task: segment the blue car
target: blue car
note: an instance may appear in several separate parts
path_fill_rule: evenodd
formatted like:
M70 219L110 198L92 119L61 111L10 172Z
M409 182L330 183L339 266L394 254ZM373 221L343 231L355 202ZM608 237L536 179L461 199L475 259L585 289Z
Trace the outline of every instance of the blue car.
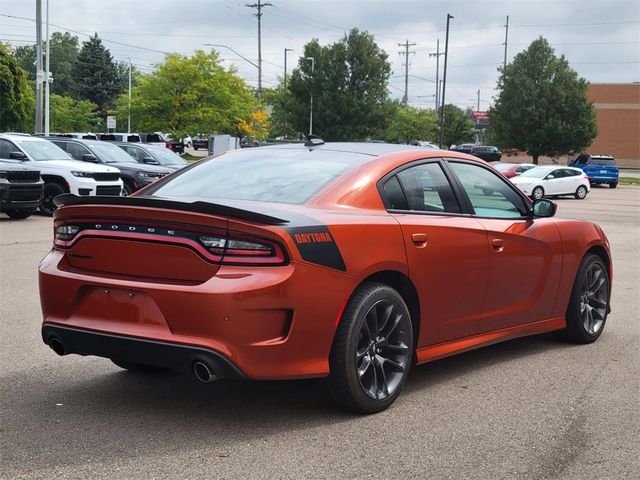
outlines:
M574 161L569 164L569 166L582 169L589 178L591 185L600 184L607 184L612 188L616 188L618 183L619 175L619 169L613 157L608 155L598 155L580 154Z

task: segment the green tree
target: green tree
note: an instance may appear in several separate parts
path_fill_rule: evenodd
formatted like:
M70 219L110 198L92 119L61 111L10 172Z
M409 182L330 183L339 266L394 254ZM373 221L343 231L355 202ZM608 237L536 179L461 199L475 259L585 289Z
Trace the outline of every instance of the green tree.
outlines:
M437 119L436 114L433 110L416 108L404 105L398 105L392 117L391 122L384 138L390 142L397 142L408 143L412 141L420 140L433 141L437 135Z
M52 74L54 80L50 87L51 93L55 93L61 95L72 95L76 94L75 87L74 67L79 53L78 38L68 33L55 32L51 35L50 42L50 67ZM35 82L36 70L36 52L35 45L20 46L16 48L15 54L21 67L28 72L28 79Z
M100 120L97 109L97 105L91 102L84 100L76 100L70 97L51 94L50 99L50 125L52 131L65 132L70 132L95 131Z
M513 61L504 68L498 81L498 94L495 104L490 111L490 121L497 142L501 148L515 148L526 152L533 157L533 162L537 164L540 155L556 156L581 150L590 145L597 134L594 108L586 95L588 82L577 74L569 65L564 56L556 57L554 51L546 39L539 37L525 50L516 55Z
M31 121L34 108L34 93L31 88L27 79L27 72L19 66L15 56L7 45L0 43L0 131L12 130L21 131L32 131Z
M118 73L109 50L105 48L96 33L89 41L84 42L75 63L73 71L76 82L76 98L90 101L96 104L103 115L106 111L112 105L119 91Z
M469 115L459 107L447 103L444 107L444 121L443 148L447 148L451 145L455 145L471 141L474 139L475 126Z
M313 132L326 140L356 140L381 137L386 130L391 112L388 100L387 84L391 70L386 53L377 46L372 35L353 29L339 41L331 45L321 46L316 39L305 45L303 54L297 68L293 70L288 86L290 94L287 103L288 121L293 131L307 132L309 124L310 97L313 93L314 110L313 115ZM309 56L315 59L313 72ZM282 108L277 103L273 109Z
M262 132L266 127L260 124L263 116L255 114L264 110L263 105L256 99L251 90L233 69L226 70L219 64L217 52L207 54L202 51L197 51L190 57L177 54L169 54L153 73L139 76L138 84L132 89L132 100L131 113L133 129L140 131L169 131L177 137L198 132L213 133L217 132L238 135L247 130L249 125ZM118 101L118 118L126 118L128 107L128 94L122 94Z

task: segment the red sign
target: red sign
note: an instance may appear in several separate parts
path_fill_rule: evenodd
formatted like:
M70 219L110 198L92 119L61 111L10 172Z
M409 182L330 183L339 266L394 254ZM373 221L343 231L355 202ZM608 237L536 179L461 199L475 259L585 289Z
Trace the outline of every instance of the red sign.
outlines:
M489 116L488 112L486 111L472 111L471 115L472 119L477 120L488 120Z

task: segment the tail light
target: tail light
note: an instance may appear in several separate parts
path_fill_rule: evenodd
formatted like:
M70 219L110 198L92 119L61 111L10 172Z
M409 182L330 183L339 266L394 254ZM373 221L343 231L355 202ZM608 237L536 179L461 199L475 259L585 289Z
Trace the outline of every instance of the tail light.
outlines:
M229 234L221 230L214 233L205 233L155 226L143 225L137 222L124 224L88 222L83 222L76 224L65 224L56 222L54 226L54 246L63 249L69 248L75 243L76 239L84 235L94 236L115 237L125 239L136 238L141 240L158 241L183 245L195 250L208 260L219 264L250 265L281 265L287 263L288 258L283 248L276 242L268 239L236 233Z
M167 143L166 146L168 149L173 150L173 145L171 143Z
M201 235L199 238L200 242L212 253L221 257L221 263L244 264L280 264L285 262L286 258L282 249L278 244L262 238L238 236L219 236Z

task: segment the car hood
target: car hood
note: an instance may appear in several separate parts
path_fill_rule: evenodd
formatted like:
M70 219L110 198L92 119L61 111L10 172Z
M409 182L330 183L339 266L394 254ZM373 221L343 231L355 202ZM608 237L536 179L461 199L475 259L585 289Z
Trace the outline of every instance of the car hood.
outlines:
M44 168L49 167L62 168L75 171L110 173L117 173L120 171L116 168L104 165L74 160L45 160L41 161L33 161L28 164L38 168Z
M510 179L511 182L515 184L520 184L522 185L535 183L542 180L537 178L531 177L514 176L514 177Z
M134 162L110 162L109 165L114 167L122 171L139 171L151 173L168 174L174 171L174 170L167 167L160 166Z
M37 168L30 167L22 163L18 163L10 162L0 161L0 171L37 171Z

